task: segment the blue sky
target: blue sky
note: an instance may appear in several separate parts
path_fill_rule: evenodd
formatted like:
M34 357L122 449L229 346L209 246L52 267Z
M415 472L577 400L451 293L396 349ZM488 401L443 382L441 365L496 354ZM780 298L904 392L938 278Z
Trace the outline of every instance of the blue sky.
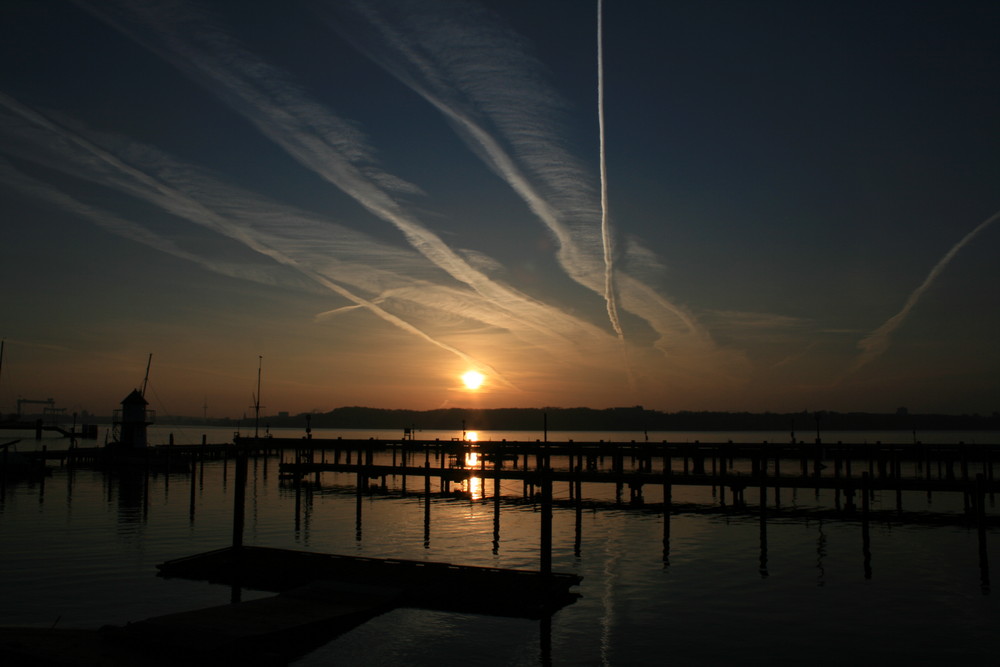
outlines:
M603 71L599 80L597 3L436 1L298 2L14 2L4 4L0 26L0 197L5 211L3 337L7 340L0 410L11 411L16 397L54 398L65 407L106 413L142 379L147 353L154 353L150 387L166 413L240 416L252 401L258 357L263 356L266 408L296 412L356 404L382 407L635 405L664 410L827 410L991 412L1000 408L999 226L993 222L1000 207L1000 7L991 2L710 2L607 1L603 8ZM466 390L458 377L473 368L488 378L477 391Z

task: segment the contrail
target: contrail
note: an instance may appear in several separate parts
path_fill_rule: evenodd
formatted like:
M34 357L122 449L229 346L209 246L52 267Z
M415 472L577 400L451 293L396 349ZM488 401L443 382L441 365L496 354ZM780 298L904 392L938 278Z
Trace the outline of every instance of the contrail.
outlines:
M614 274L611 237L609 227L605 126L604 101L603 31L603 0L597 0L597 54L598 76L598 107L601 196L601 231L605 269L605 298L610 321L619 339L624 338L617 310L614 287Z
M888 349L890 336L903 322L923 294L933 283L960 250L991 224L1000 218L1000 210L981 223L967 234L946 253L932 269L924 280L910 295L901 310L859 342L858 347L864 351L846 373L844 377L853 373L882 354Z
M306 266L280 249L269 245L254 234L213 211L185 193L135 167L130 166L117 157L83 137L70 131L6 95L0 92L0 105L30 122L65 140L112 170L126 177L126 181L106 181L106 185L131 193L181 218L206 227L240 242L252 250L293 269L331 291L364 308L383 320L440 348L455 355L468 364L485 370L511 388L518 389L496 369L453 346L436 338L410 322L384 309L374 302L358 295L313 269ZM119 219L113 223L104 222L101 226L176 256L195 261L209 268L213 268L211 264L190 253L183 252L141 227ZM58 192L52 201L96 221L109 216ZM37 194L44 188L35 185L32 189Z
M556 140L548 122L560 113L559 96L544 84L543 68L526 51L520 38L494 22L492 14L472 14L459 18L444 11L414 18L398 11L384 12L376 0L358 0L321 13L335 32L442 113L474 154L504 180L548 229L557 241L556 259L569 277L607 302L603 251L598 224L598 198L585 183L584 171ZM615 300L612 312L618 315L622 308L639 316L655 330L659 338L656 348L666 355L670 347L696 342L701 351L716 347L693 315L613 264L611 297ZM364 25L353 26L340 10L346 8L346 14L356 16ZM609 225L609 257L614 261L614 247ZM375 32L365 40L365 26ZM434 3L421 3L420 8L435 7Z
M370 301L388 312L396 309L385 301L393 298L423 309L440 310L452 317L466 318L506 331L526 344L548 350L553 359L587 341L596 345L608 335L598 327L579 321L558 309L546 306L548 326L544 331L525 325L514 314L459 286L437 285L422 277L427 271L416 264L418 255L375 243L326 220L313 219L304 213L217 183L211 176L159 154L151 148L137 146L123 151L148 173L155 173L158 180L222 219L236 221L254 239L288 257L294 257L299 267L308 267L358 294L377 293ZM144 198L151 196L148 190L136 187L136 179L122 178L123 169L109 169L111 161L95 157L93 146L68 139L72 135L0 92L0 110L5 108L46 134L37 137L11 124L13 119L0 118L0 128L19 136L32 137L37 149L27 150L22 157L70 174ZM0 157L0 179L90 219L107 230L229 276L271 284L287 279L265 267L253 267L239 263L210 261L141 226L105 212L98 212L78 202L61 199L59 194L23 176L16 178ZM221 230L192 207L180 216L233 238L232 230ZM377 268L381 260L392 265L391 271ZM317 283L299 269L298 276L313 284ZM291 267L290 263L277 262L275 266ZM308 287L305 281L295 287ZM329 235L336 234L336 244ZM356 304L348 308L367 307Z
M599 148L600 176L601 222L601 236L603 248L604 272L604 293L609 320L621 344L623 363L631 388L635 391L636 383L628 358L628 353L617 309L614 279L613 252L608 209L608 198L604 98L603 20L603 0L597 0L597 43L598 97Z
M77 0L82 7L206 86L210 92L253 123L262 134L286 151L291 157L349 195L372 214L396 227L416 251L442 270L524 324L541 332L549 331L548 313L541 303L510 286L494 280L472 266L437 235L410 215L392 193L399 190L414 194L418 189L378 169L373 162L373 152L352 126L308 98L295 85L287 82L281 72L238 46L223 31L202 20L198 14L177 10L165 11L158 7L118 3L129 21L138 22L155 35L151 42L130 24L117 19L104 5Z

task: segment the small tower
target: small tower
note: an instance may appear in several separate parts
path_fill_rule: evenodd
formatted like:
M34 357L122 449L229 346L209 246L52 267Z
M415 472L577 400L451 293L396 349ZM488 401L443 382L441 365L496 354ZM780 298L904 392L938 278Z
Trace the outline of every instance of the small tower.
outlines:
M148 403L139 390L133 390L121 403L121 409L115 411L115 429L118 435L117 441L120 446L127 448L141 448L147 446L147 426L155 422L152 410L147 410Z

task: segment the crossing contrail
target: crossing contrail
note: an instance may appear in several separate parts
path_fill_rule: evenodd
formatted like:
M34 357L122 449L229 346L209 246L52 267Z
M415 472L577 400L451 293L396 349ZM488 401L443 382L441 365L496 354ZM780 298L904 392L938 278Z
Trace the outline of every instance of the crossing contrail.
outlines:
M105 167L111 177L89 176L102 184L136 196L178 217L210 229L242 243L252 250L296 271L336 294L367 310L388 323L458 357L467 364L483 369L512 389L518 388L494 367L437 338L411 322L387 310L374 301L357 294L300 261L264 236L214 211L187 193L177 189L169 183L125 162L119 157L3 93L0 93L0 106L64 141L66 145L92 158L95 167ZM83 204L58 191L47 195L53 203L92 219L104 228L173 255L196 262L213 270L213 264L192 253L185 252L138 225ZM47 186L34 185L33 179L21 178L32 194L44 196ZM0 161L0 174L9 170L5 161Z
M624 338L617 310L614 283L613 250L609 225L605 130L604 97L603 36L603 0L597 0L597 47L598 81L598 107L600 162L601 200L601 231L605 269L605 296L609 318L619 340Z
M850 375L885 352L888 348L891 334L900 326L923 294L933 283L960 250L991 224L1000 218L1000 210L981 223L968 233L945 254L931 270L922 283L911 293L901 310L859 342L858 346L863 352L845 374Z

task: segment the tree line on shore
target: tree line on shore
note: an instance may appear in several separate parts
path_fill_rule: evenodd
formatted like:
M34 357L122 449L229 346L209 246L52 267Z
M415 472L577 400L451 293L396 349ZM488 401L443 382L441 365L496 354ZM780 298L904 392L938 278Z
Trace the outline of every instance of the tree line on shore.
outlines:
M602 431L796 431L802 438L816 430L1000 430L1000 412L987 416L977 415L912 414L903 407L892 413L839 412L829 411L788 413L695 411L667 412L645 409L641 406L598 409L581 407L571 408L497 408L493 409L451 408L421 411L400 409L385 409L354 406L337 408L328 412L272 415L261 417L261 422L273 427L304 428L307 424L313 428L369 428L436 430L514 430L538 431L547 430Z
M267 415L260 416L260 425L275 428L370 429L466 430L581 431L794 431L799 438L808 438L810 432L848 430L907 430L921 431L944 430L1000 430L1000 411L991 415L969 414L915 414L902 407L892 413L805 411L793 413L758 412L690 411L667 412L635 406L599 409L583 407L509 408L478 409L474 408L451 408L428 410L389 409L353 406L338 408L325 412ZM237 427L254 423L252 418L233 419L229 418L214 419L188 416L167 416L160 414L157 419L158 424L202 424L212 426ZM112 422L110 418L83 413L79 423L103 424ZM9 420L11 425L24 419L12 414Z

